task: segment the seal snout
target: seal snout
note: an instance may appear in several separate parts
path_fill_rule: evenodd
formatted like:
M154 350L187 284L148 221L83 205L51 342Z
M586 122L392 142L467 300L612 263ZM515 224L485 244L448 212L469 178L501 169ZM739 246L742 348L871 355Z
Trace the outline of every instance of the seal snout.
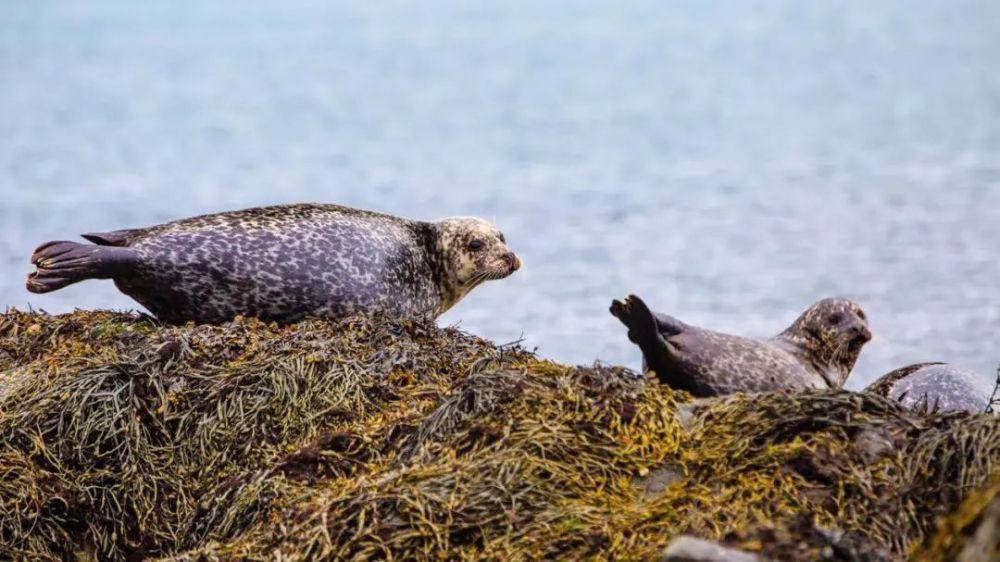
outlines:
M873 335L869 327L863 323L853 325L850 331L850 339L847 344L847 349L852 352L857 352L868 342L872 339Z
M851 344L859 347L868 342L873 338L873 334L868 324L865 314L860 310L856 312L849 333L851 337Z
M508 273L512 273L520 269L521 265L521 261L515 253L509 251L500 257L501 261L505 263L508 269Z
M861 343L866 343L872 339L873 335L869 327L863 324L859 324L853 327L853 332L855 341L859 341Z

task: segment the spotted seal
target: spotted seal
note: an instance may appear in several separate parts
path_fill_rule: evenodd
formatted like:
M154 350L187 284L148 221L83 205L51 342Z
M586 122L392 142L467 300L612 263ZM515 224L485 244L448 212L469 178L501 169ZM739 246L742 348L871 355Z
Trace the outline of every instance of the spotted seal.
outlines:
M864 392L874 393L898 401L909 409L939 411L943 412L962 411L981 414L986 412L990 404L992 390L986 382L987 378L976 373L941 362L928 362L903 367L887 373L865 388Z
M26 287L33 293L46 293L86 279L113 279L118 288L165 322L219 323L240 315L287 323L309 316L336 318L355 312L379 312L402 318L430 321L441 315L482 282L506 277L521 267L519 258L509 249L502 233L486 220L469 217L447 218L435 221L415 221L384 214L335 205L297 204L262 207L200 216L145 228L82 235L93 244L62 241L50 242L37 247L31 259L37 270L27 276Z
M624 301L613 300L610 310L628 329L629 339L643 350L644 367L655 372L660 382L700 397L713 396L738 392L759 392L783 389L841 388L851 371L863 345L872 338L865 314L857 303L843 298L825 299L813 304L788 328L770 340L760 341L693 327L669 316L652 312L642 300L632 294Z

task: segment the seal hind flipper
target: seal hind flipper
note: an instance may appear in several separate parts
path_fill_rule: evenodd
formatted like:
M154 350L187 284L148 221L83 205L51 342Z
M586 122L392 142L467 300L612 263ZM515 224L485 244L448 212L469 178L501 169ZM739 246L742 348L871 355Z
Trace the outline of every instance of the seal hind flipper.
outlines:
M623 302L614 300L611 307L611 313L617 317L629 328L629 339L638 345L643 355L644 369L653 371L661 384L699 396L707 395L683 365L683 361L678 355L684 353L685 342L689 337L687 326L674 318L653 312L638 296L631 295Z
M675 372L675 346L660 333L657 315L637 296L629 295L624 302L616 300L612 302L610 312L620 320L628 329L628 338L639 347L643 355L644 368L653 371L661 383L683 390L691 390L691 384L673 379L670 375ZM667 333L670 337L678 335L677 333Z
M80 235L85 239L96 244L101 246L124 247L129 245L137 233L142 232L142 229L127 229L101 233L88 233Z
M112 278L124 266L134 262L134 253L129 249L85 244L67 241L53 241L39 246L34 252L31 259L32 264L36 266L37 270L29 274L26 281L26 289L34 293L45 293L57 290L74 283L91 278L102 279Z
M641 299L634 295L629 295L624 302L614 299L609 310L617 318L629 329L628 334L629 339L643 349L648 346L654 346L661 342L659 335L656 319L654 315Z

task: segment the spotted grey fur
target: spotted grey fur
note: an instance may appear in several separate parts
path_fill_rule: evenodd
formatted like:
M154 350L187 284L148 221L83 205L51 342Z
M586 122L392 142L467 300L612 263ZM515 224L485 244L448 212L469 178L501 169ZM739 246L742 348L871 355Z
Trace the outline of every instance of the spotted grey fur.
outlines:
M263 207L194 217L147 228L83 235L94 245L54 241L39 247L31 258L37 269L27 277L27 290L38 293L49 292L87 278L113 278L117 287L166 322L219 323L241 315L287 323L308 316L335 318L355 312L380 312L402 318L432 320L445 312L481 282L505 277L520 267L520 261L507 246L502 234L489 222L468 216L424 222L334 205L300 204Z
M760 341L693 327L669 316L652 312L642 300L632 294L623 302L614 300L610 311L629 328L628 337L642 349L645 368L654 371L661 382L699 397L713 396L738 392L760 392L786 389L841 388L852 370L862 347L871 337L865 314L856 302L841 298L821 300L810 307L788 328L770 340Z
M981 414L986 412L989 406L992 390L986 382L986 377L945 363L931 362L912 365L898 369L884 375L867 387L865 391L897 400L907 408L918 410L928 410L945 412L962 411Z

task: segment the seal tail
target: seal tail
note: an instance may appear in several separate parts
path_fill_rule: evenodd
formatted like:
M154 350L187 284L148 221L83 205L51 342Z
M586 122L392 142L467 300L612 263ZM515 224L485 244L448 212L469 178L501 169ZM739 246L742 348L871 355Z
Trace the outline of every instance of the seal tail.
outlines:
M122 264L131 261L134 254L128 249L77 243L68 241L53 241L39 246L34 252L31 258L32 263L38 270L29 274L26 281L26 289L33 293L48 293L87 279L106 279L114 277Z

